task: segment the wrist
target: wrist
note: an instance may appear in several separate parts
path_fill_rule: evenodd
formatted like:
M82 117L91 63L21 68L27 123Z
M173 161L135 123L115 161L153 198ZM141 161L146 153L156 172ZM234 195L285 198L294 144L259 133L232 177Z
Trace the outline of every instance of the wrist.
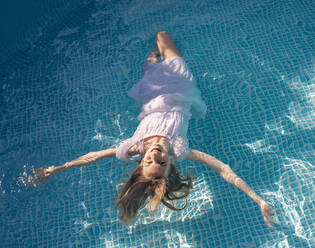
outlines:
M252 199L254 201L259 205L264 202L264 199L263 199L259 196L253 191L251 191L250 196Z
M261 204L265 203L265 200L259 197L254 201L259 205L261 205Z
M65 165L56 166L53 168L52 173L56 173L60 171L68 169L70 166L68 163L63 164Z

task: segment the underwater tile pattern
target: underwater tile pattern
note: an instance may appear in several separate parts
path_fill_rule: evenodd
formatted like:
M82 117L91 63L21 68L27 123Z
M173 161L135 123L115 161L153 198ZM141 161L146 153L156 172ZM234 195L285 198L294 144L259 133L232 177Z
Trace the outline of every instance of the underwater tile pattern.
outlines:
M315 7L310 0L276 0L250 1L240 0L204 1L173 0L155 1L140 0L128 1L89 0L69 1L58 0L54 1L43 0L38 3L1 3L0 9L7 10L0 17L2 35L0 39L0 109L0 198L0 247L243 247L314 247L315 214L314 192L315 62L314 52L315 24ZM191 147L212 154L226 163L258 193L268 201L276 213L280 226L273 230L266 226L256 204L243 193L227 183L212 171L201 164L186 162L177 165L184 174L188 172L196 177L193 190L188 198L188 207L178 213L162 207L154 214L143 208L138 219L130 226L121 225L115 205L115 199L122 182L136 165L124 167L115 159L103 160L88 166L67 171L52 177L46 185L35 189L27 186L27 178L36 168L62 164L88 152L116 146L131 135L137 126L139 109L125 93L142 76L146 56L154 44L154 33L162 28L169 32L194 75L208 108L207 117L202 120L191 120L188 135ZM177 203L180 207L185 201Z

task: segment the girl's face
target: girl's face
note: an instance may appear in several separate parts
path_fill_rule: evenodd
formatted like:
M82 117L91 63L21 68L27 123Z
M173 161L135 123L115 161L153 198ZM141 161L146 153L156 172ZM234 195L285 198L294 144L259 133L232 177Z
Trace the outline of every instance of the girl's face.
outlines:
M160 143L153 143L147 150L142 160L143 171L143 175L148 178L150 178L167 177L169 173L170 169L170 165L172 161L173 158L169 155L169 144L162 142L158 142Z

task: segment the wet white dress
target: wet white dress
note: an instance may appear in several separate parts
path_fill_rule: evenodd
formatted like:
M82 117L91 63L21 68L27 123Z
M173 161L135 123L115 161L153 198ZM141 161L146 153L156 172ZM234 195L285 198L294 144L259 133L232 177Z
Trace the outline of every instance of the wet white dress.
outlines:
M177 56L166 59L161 62L147 66L142 79L129 90L128 95L142 105L142 110L138 117L140 123L132 137L122 142L117 149L116 153L116 157L121 160L126 160L130 158L128 151L133 145L137 145L143 154L143 140L152 136L162 136L168 138L170 142L172 154L177 161L182 161L187 157L189 150L187 135L188 123L191 116L198 118L203 118L206 113L206 106L201 97L199 89L196 87L196 83L184 60Z

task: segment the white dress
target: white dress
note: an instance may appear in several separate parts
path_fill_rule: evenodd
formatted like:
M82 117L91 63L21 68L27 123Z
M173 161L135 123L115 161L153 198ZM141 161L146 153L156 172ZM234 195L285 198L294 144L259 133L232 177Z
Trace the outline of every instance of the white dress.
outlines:
M128 95L138 102L142 105L142 110L138 117L140 123L132 137L122 142L116 152L116 157L121 160L126 160L130 158L128 151L133 145L137 145L143 155L143 139L153 136L162 136L167 138L170 142L172 154L177 161L181 161L185 159L189 153L189 149L187 137L188 122L191 117L202 118L206 115L206 106L201 97L199 89L196 87L196 83L184 60L177 56L166 59L161 62L147 66L142 79L129 90Z

